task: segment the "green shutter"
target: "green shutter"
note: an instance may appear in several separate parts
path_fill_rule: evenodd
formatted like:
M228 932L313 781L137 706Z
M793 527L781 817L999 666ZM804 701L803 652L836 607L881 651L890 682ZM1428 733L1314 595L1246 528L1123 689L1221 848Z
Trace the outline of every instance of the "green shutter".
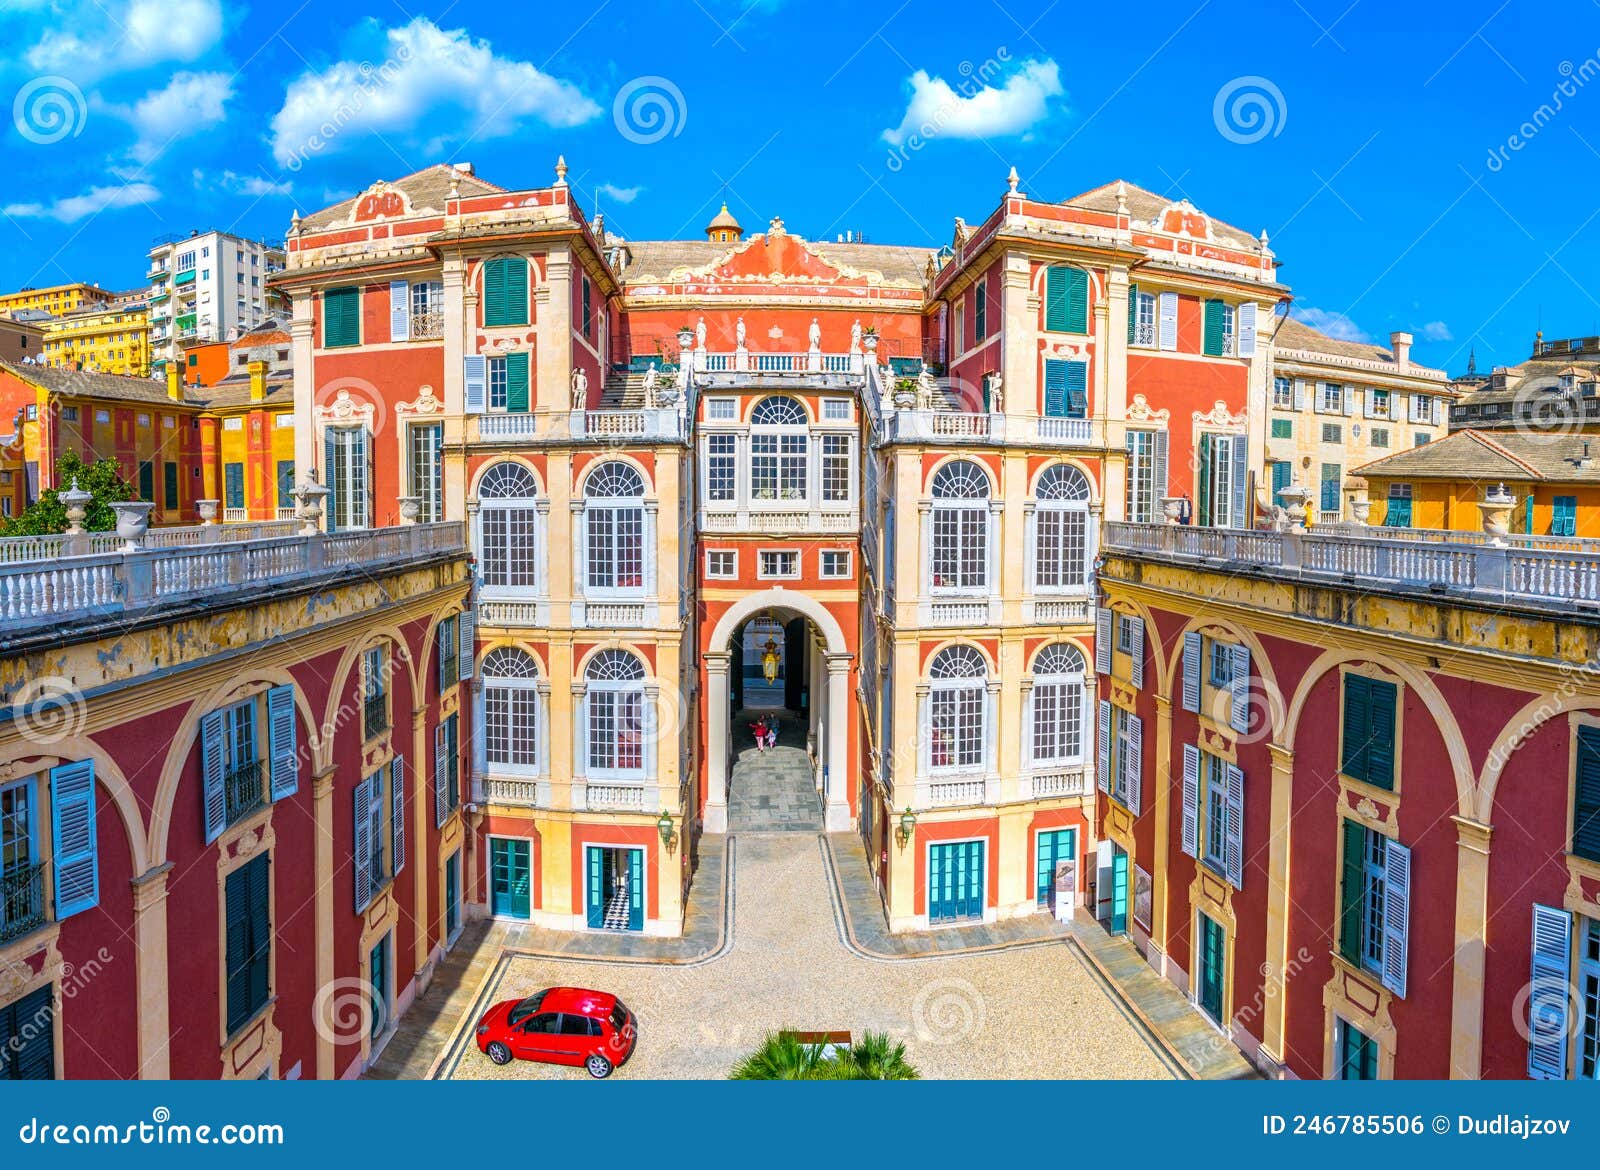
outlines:
M168 461L163 463L164 495L164 507L168 509L176 509L180 506L179 491L179 469L177 463Z
M1368 765L1367 782L1392 791L1394 785L1394 760L1397 689L1393 683L1368 679L1369 723L1367 755Z
M1065 331L1067 327L1066 292L1067 269L1057 266L1046 269L1046 308L1045 329L1052 331Z
M1222 356L1224 347L1224 326L1225 306L1222 300L1213 299L1205 301L1204 310L1204 324L1203 353L1212 356Z
M1574 823L1572 853L1590 860L1600 861L1600 731L1592 727L1580 727L1578 731L1577 755L1575 773Z
M1368 745L1370 730L1370 717L1369 680L1361 676L1346 674L1343 680L1343 694L1342 737L1340 771L1344 774L1363 781L1368 778L1369 768Z
M527 412L529 408L529 392L530 372L529 355L527 351L517 351L506 354L506 411L511 412Z
M1081 269L1064 266L1055 266L1048 269L1046 275L1046 330L1087 334L1088 274Z
M1129 345L1135 341L1138 304L1138 284L1129 284L1128 303L1127 338Z
M1068 362L1057 359L1045 359L1045 416L1050 417L1068 417Z
M1067 328L1069 332L1084 334L1088 332L1088 274L1080 269L1072 268L1067 270Z
M1340 925L1338 943L1339 954L1348 962L1359 966L1363 915L1365 828L1358 823L1344 819L1342 823L1342 869L1340 892Z
M1087 363L1080 361L1065 362L1066 376L1067 416L1075 418L1087 418L1087 412Z
M528 266L525 259L518 257L500 257L488 261L485 265L483 285L484 326L502 326L528 324Z
M360 342L360 290L356 286L326 290L323 295L324 348L357 346Z

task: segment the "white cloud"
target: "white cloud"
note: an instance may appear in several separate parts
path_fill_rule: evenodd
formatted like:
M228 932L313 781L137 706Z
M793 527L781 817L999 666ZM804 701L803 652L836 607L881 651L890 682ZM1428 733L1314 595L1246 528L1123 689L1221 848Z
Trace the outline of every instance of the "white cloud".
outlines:
M174 75L165 88L149 92L132 107L109 107L112 112L130 122L138 130L138 139L130 151L134 159L141 163L149 162L174 141L203 131L224 121L226 117L225 103L234 96L232 81L228 74L182 72Z
M14 218L48 218L64 223L74 223L102 211L127 207L154 202L160 199L160 191L149 183L131 183L120 186L93 187L85 194L58 199L48 204L34 203L11 204L0 210L0 214Z
M644 189L640 186L624 188L608 183L602 183L597 189L598 193L617 203L626 204L631 204Z
M1343 313L1316 308L1295 306L1291 313L1296 319L1336 340L1369 343L1372 338L1349 317Z
M129 71L162 62L188 63L198 59L220 42L223 30L221 0L131 0L114 6L93 2L75 4L24 55L29 66L44 72L63 72L80 81L89 77Z
M910 79L912 94L900 126L883 131L883 139L897 147L909 137L975 139L1024 134L1049 114L1050 99L1063 95L1057 64L1051 59L1023 61L999 89L965 79L956 87L919 69Z
M1453 334L1446 323L1441 320L1426 323L1421 328L1420 332L1425 340L1439 342L1448 342L1454 340Z
M292 183L287 180L278 181L263 175L241 175L231 170L224 170L220 175L208 174L196 168L192 173L195 187L219 189L229 193L258 198L269 196L289 196L292 192Z
M289 83L283 106L272 120L272 148L277 161L287 164L345 144L349 138L363 132L415 142L419 124L430 123L436 131L449 128L449 137L485 139L508 136L529 120L555 127L575 127L597 116L601 109L573 84L543 72L530 63L496 55L487 40L473 40L464 29L444 31L422 16L407 25L386 31L386 60L379 62L345 60L320 71L308 71ZM423 146L431 152L441 148L447 137L434 133Z

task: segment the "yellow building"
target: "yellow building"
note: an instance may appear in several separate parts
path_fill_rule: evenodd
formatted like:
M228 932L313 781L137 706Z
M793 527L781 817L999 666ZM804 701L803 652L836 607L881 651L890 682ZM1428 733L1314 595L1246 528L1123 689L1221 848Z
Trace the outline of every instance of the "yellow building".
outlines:
M57 368L93 370L98 372L146 377L150 370L150 337L147 311L143 304L124 306L91 306L70 311L44 323L44 356L47 364Z
M106 305L113 301L115 294L92 284L77 282L43 288L26 288L7 294L0 294L0 316L23 310L36 309L58 315L86 307Z

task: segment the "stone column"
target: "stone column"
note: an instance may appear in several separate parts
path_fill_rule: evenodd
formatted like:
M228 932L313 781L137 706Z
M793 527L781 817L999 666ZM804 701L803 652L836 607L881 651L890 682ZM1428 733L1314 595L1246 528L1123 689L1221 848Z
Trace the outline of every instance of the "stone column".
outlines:
M436 857L428 855L422 848L426 841L426 826L433 818L432 793L433 764L426 729L426 705L418 704L412 710L411 772L413 779L413 830L405 837L412 856L407 860L413 871L415 930L414 950L416 971L424 987L431 976L428 903L429 884L435 872ZM466 901L466 880L469 875L468 859L464 855L461 862L462 902ZM448 937L441 917L439 944L441 951ZM481 736L474 735L474 742L481 742Z
M164 1080L169 1078L169 1057L171 1038L169 1006L167 916L166 912L167 878L174 865L166 861L132 880L137 998L137 1029L140 1079Z
M1487 897L1491 826L1457 816L1458 839L1450 1078L1477 1080L1481 1074L1484 991L1487 921Z
M312 318L313 293L305 292L293 296L292 316L289 328L293 358L294 397L295 483L302 483L317 466L317 447L320 437L315 426L316 392L314 361L314 326ZM212 494L210 484L203 480L208 496Z
M830 653L826 655L828 668L827 755L828 775L824 797L826 808L826 829L831 832L847 831L851 822L848 798L849 758L849 667L851 659L850 654Z
M1291 823L1294 751L1273 743L1270 747L1272 767L1265 962L1263 989L1264 1008L1261 1037L1262 1055L1281 1066L1286 1055L1287 981L1288 967L1288 921L1290 905Z
M702 818L704 832L724 834L727 830L727 769L729 734L728 717L730 652L715 651L703 654L707 672L705 761L707 773L707 796Z
M1151 916L1151 946L1155 952L1153 966L1164 975L1170 950L1167 904L1171 884L1168 863L1168 847L1171 813L1171 789L1170 762L1172 758L1172 725L1170 696L1158 694L1154 696L1156 713L1154 770L1155 792L1155 822L1151 878L1153 889ZM1092 759L1087 765L1091 768L1097 766Z
M317 894L314 914L315 960L315 982L318 989L330 987L334 980L334 951L333 814L332 803L336 768L330 764L312 778L315 839L314 866ZM334 1028L317 1027L316 1074L318 1080L333 1079L335 1061Z

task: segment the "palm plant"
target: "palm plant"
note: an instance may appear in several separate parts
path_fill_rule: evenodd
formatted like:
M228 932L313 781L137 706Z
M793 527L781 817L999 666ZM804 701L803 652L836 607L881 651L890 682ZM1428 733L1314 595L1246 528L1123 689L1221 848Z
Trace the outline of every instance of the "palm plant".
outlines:
M831 1054L826 1044L802 1042L793 1032L786 1031L767 1035L760 1046L735 1067L728 1078L739 1080L919 1080L921 1075L905 1058L905 1043L892 1041L886 1033L867 1033L848 1048L834 1048Z
M920 1074L906 1059L905 1043L893 1041L886 1033L867 1032L847 1050L839 1054L834 1062L851 1070L851 1079L886 1080L920 1080Z
M791 1033L769 1033L760 1045L737 1065L730 1074L729 1079L742 1080L801 1080L818 1079L818 1068L823 1062L821 1045L803 1043Z

